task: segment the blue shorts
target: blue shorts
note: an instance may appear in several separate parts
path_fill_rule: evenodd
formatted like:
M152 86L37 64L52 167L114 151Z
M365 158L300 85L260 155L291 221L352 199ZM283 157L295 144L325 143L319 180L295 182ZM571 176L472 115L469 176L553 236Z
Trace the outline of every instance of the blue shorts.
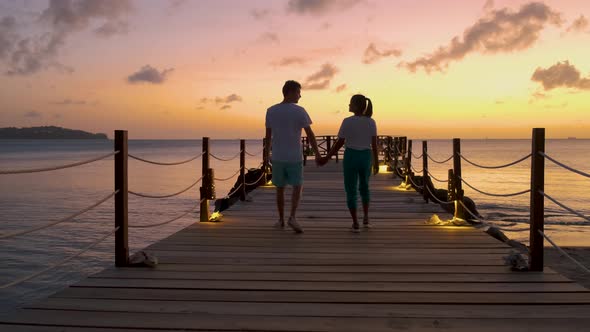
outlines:
M272 161L272 183L277 187L285 187L286 185L297 186L301 186L303 183L303 162L292 162Z

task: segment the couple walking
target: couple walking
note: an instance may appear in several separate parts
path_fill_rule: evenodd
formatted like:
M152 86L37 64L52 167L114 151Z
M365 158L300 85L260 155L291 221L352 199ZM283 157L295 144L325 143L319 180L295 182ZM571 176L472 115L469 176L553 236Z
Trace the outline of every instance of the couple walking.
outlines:
M285 228L284 207L285 186L291 185L293 189L290 214L286 224L297 233L302 233L303 229L296 220L296 212L301 197L303 181L303 156L301 140L301 130L305 131L314 154L317 165L324 166L330 159L344 144L345 148L343 165L344 183L347 205L352 218L352 225L351 230L356 233L361 232L357 216L357 189L360 193L363 209L363 226L368 229L370 225L368 212L370 199L369 182L369 175L378 173L377 134L376 123L371 117L373 113L372 104L369 98L359 94L352 96L349 106L349 110L353 115L343 120L338 135L338 139L328 152L326 156L322 157L319 152L316 139L311 127L312 122L305 109L297 104L301 96L301 86L298 82L290 80L285 83L282 90L284 98L282 102L269 108L266 114L266 142L272 142L272 181L276 188L276 201L279 214L279 220L275 227Z

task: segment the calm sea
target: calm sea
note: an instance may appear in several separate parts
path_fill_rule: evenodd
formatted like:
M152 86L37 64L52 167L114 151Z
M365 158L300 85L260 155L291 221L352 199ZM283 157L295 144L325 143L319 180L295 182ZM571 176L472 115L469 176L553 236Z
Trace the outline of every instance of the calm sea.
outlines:
M3 233L32 227L60 219L97 201L113 191L113 157L80 167L51 172L16 175L0 175L0 232ZM78 217L73 221L12 239L0 240L0 284L4 284L40 270L75 253L113 229L113 199ZM74 140L5 140L0 142L0 169L23 169L58 165L86 159L112 151L112 141ZM47 296L68 285L113 264L113 242L111 237L80 257L53 271L16 286L0 290L0 311L5 311ZM201 176L201 159L179 166L159 166L147 164L129 159L129 189L140 193L165 194L180 191ZM510 230L507 234L514 239L527 242L528 236L529 195L507 198L488 197L465 187L465 194L474 199L480 212L490 222ZM530 175L530 160L502 170L481 170L463 162L463 178L482 191L501 194L529 189ZM192 207L199 198L198 186L177 197L158 200L129 196L129 224L151 224L171 219ZM585 215L590 215L590 179L571 173L547 161L546 166L546 193ZM462 140L462 153L472 161L485 165L500 165L513 161L530 153L530 140ZM553 203L546 201L546 231L558 244L565 246L590 246L590 230L589 223L564 211ZM142 158L166 162L185 160L201 152L201 140L130 140L128 152ZM547 140L546 153L566 164L586 172L590 170L590 140ZM136 251L185 227L196 220L196 213L159 228L129 229L130 251ZM239 152L239 140L213 140L210 152L222 158L230 158ZM452 142L448 140L431 140L428 151L435 160L444 160L452 154ZM211 158L211 164L217 178L229 177L237 170L239 161L222 162ZM441 165L430 162L430 170L438 179L445 179L452 162ZM226 182L216 182L217 196L221 197L228 193L236 178ZM263 148L260 140L247 141L247 151L257 153ZM261 155L247 158L247 167L257 167L261 161ZM415 169L421 170L422 161L414 160ZM421 147L421 141L414 141L414 147ZM445 188L447 184L435 183L437 187Z

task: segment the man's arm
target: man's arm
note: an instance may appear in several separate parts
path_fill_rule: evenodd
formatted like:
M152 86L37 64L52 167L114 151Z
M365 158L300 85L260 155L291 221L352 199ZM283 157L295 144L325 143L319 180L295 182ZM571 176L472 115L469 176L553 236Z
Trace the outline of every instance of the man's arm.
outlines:
M310 143L315 155L316 160L320 158L321 158L317 144L316 138L313 131L310 126L306 126L308 127L304 127L305 132L307 136L309 143Z
M272 132L271 128L266 128L266 133L265 137L266 147L265 152L266 150L266 160L269 160L271 147Z
M341 149L345 142L345 139L339 137L335 143L331 148L330 150L325 157L326 159L330 159L332 156L337 154L340 149Z
M377 136L372 136L372 144L373 164L373 174L377 174L379 171L379 166L378 151L377 144L378 140Z

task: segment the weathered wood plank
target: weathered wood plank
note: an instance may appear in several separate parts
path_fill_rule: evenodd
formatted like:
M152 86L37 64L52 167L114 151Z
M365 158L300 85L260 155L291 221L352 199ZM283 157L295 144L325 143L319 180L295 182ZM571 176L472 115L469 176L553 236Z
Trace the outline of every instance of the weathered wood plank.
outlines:
M226 331L239 330L272 331L380 331L439 331L443 329L455 331L472 331L476 330L485 332L502 330L521 331L583 331L590 323L590 319L586 318L549 319L524 319L520 318L510 319L470 319L414 318L398 317L376 318L341 317L304 317L282 316L214 315L193 313L189 314L150 313L150 314L118 312L90 312L81 311L25 310L13 317L7 318L4 322L34 321L38 324L72 326L82 327L143 328L183 329L190 330L222 330Z
M524 293L506 292L497 293L489 292L439 292L435 293L415 292L362 292L348 291L344 292L332 291L299 291L295 292L288 290L271 291L225 290L136 288L82 287L70 287L52 296L61 298L104 299L170 300L185 301L249 302L327 303L380 303L403 304L407 303L438 304L576 304L590 304L590 294L586 292L574 293L569 292L565 293L554 292L550 293L522 292Z

